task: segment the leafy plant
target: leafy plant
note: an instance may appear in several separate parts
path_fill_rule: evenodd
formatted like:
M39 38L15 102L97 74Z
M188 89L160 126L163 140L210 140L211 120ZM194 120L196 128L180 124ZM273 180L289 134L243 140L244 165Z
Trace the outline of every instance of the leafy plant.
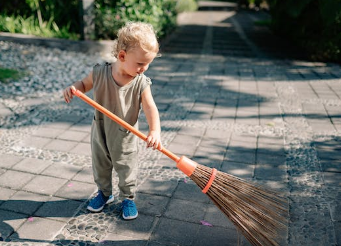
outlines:
M13 33L20 33L33 35L47 37L63 38L77 40L79 35L74 33L69 33L69 26L66 26L59 28L57 24L53 20L51 17L49 21L46 21L41 24L39 24L37 20L32 16L26 18L19 16L12 16L0 15L0 30L3 31Z
M302 1L290 0L283 1L277 0L269 0L272 18L272 28L276 33L293 40L310 53L312 58L318 60L341 62L341 0L326 1L324 0L300 0Z
M0 82L6 83L11 79L15 80L19 79L22 75L23 74L18 71L13 69L11 69L0 67Z
M101 0L96 2L96 16L95 20L96 30L98 38L107 39L112 39L116 38L116 31L128 21L138 21L147 22L153 25L159 37L165 36L169 31L175 27L176 23L175 0L117 0L114 7L113 5L105 6L101 5L106 1Z
M198 7L198 5L196 1L194 0L178 0L176 4L175 8L177 12L177 13L188 12L196 11Z
M77 18L79 15L79 5L80 1L76 0L61 0L57 1L53 0L2 0L0 3L0 31L3 31L29 34L46 37L52 37L74 39L78 39L80 35L78 34L80 29L80 18ZM70 18L70 16L75 17L75 18Z

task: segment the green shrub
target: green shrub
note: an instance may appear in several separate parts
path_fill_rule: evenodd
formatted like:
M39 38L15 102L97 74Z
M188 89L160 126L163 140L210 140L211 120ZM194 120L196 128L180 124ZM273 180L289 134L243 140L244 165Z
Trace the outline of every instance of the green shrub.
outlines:
M32 16L25 18L18 16L17 17L13 16L0 15L0 30L5 32L26 34L51 38L61 38L77 40L79 35L74 33L69 33L69 26L65 26L60 29L57 24L51 18L48 22L43 22L41 26L36 19Z
M269 0L271 8L272 22L272 28L276 33L293 40L299 44L304 49L309 52L312 58L317 60L341 62L341 0L326 1L324 0L303 0L299 1L293 0L282 1L276 0Z
M175 8L177 12L177 13L188 12L196 11L198 7L198 5L196 1L194 0L178 0L176 4Z
M128 21L138 21L147 22L153 25L159 37L162 37L168 34L176 25L175 0L126 0L119 0L115 2L115 6L111 5L102 5L104 1L102 0L96 2L96 19L95 17L96 34L99 39L112 39L116 38L116 31Z
M53 0L2 0L0 3L0 31L29 34L46 37L52 37L74 39L78 39L79 37L80 26L79 9L79 0L61 0L57 1Z
M12 69L11 69L0 67L0 82L3 83L7 83L11 80L17 80L24 76L25 72L20 72L16 70Z

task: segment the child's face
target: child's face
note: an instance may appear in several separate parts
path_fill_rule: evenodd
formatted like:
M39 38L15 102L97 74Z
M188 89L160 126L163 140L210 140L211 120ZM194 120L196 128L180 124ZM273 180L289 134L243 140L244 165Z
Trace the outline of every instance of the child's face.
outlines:
M123 52L125 53L124 58L125 59L121 60L124 67L125 72L131 76L134 77L144 72L148 69L150 63L153 61L157 54L154 52L150 52L144 51L141 47L137 47L127 52Z

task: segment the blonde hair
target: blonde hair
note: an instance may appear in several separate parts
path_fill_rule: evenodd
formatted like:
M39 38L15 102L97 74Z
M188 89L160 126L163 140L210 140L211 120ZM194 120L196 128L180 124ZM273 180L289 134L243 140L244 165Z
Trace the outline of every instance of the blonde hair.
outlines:
M112 52L113 56L117 58L117 56L120 50L128 51L137 47L141 47L144 51L151 52L159 53L159 44L157 40L156 34L152 25L147 23L139 22L129 22L118 31L117 38L114 42L113 48Z

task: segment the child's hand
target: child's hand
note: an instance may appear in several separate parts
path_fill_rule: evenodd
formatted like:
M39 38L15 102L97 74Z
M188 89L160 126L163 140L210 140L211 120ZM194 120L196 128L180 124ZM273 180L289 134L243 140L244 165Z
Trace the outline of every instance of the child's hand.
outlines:
M160 133L159 131L150 131L147 137L147 141L146 139L147 144L147 148L151 147L155 150L156 149L162 150L161 138Z
M70 87L65 88L63 92L64 99L66 103L70 103L73 97L72 89L70 88L73 86L68 86Z

